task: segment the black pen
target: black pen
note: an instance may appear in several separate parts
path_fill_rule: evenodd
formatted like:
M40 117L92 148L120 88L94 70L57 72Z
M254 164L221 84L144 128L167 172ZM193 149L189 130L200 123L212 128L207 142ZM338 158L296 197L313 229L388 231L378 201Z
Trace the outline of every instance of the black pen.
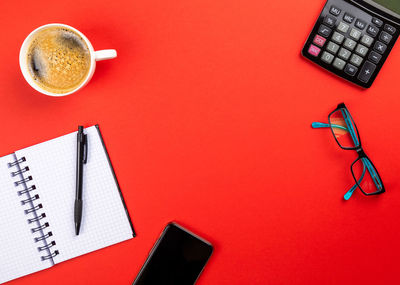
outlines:
M83 127L79 125L77 136L77 157L76 180L76 194L74 210L74 215L75 229L76 235L79 235L81 225L82 215L82 208L83 203L82 198L83 174L83 164L86 164L87 160L87 136L83 132Z

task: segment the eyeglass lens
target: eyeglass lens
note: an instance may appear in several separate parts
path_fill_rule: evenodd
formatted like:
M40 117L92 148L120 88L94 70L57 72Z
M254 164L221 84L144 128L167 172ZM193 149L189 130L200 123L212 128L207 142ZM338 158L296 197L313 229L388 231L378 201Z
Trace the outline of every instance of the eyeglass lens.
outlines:
M382 189L382 183L378 175L376 170L370 161L367 157L363 157L356 160L353 164L351 168L352 174L358 185L364 193L369 194L380 192Z
M329 120L330 125L333 133L337 141L341 147L346 148L354 148L359 146L359 140L355 125L352 119L347 110L342 108L343 109L339 109L330 115Z

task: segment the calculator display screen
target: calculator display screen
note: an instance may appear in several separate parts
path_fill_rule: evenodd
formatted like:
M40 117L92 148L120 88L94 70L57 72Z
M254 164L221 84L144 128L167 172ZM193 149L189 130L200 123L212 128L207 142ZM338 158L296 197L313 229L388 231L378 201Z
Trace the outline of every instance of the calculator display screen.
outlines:
M398 18L400 18L400 1L398 0L363 0L366 2L377 7L378 8Z

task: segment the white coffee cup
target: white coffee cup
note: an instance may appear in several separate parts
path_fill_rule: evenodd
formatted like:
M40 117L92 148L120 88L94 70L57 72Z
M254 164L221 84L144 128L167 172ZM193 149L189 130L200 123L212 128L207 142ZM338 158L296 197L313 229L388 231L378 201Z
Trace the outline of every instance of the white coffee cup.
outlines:
M112 49L108 49L104 50L94 51L93 47L88 39L81 32L74 28L70 26L63 24L56 23L52 23L40 27L31 32L24 41L21 47L19 56L19 60L20 68L24 77L29 84L36 90L46 95L59 97L69 95L79 90L83 87L89 82L93 75L96 67L96 61L98 61L115 58L117 54L116 50ZM69 29L73 31L79 35L85 42L89 49L90 55L90 68L88 73L84 81L78 86L73 90L66 93L56 93L50 92L42 88L35 82L30 73L28 69L27 59L28 59L27 55L28 49L32 39L36 33L48 27L64 27Z

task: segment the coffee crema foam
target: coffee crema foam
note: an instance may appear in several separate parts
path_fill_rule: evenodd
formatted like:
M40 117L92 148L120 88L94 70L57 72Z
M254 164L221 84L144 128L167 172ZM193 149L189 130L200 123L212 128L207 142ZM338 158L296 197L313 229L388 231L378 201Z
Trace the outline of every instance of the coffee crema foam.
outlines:
M28 47L27 59L28 69L31 76L37 84L43 89L49 92L61 94L70 92L77 88L86 78L89 72L91 61L89 48L80 35L70 29L63 27L48 27L35 34Z

